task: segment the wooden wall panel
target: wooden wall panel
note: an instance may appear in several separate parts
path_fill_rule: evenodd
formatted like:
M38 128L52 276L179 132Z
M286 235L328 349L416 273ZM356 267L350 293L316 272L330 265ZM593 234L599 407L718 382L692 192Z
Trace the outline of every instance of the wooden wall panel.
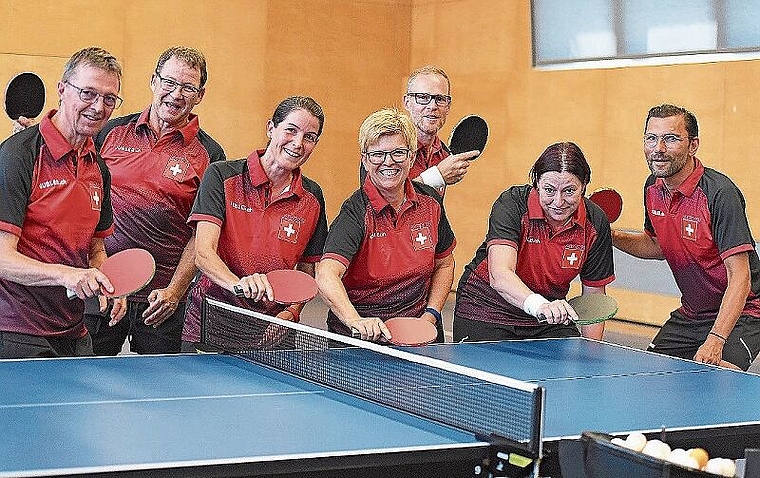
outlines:
M452 79L454 101L449 119L441 135L446 138L459 117L475 112L488 119L492 132L486 153L474 163L466 179L447 192L446 207L457 236L457 278L483 238L491 205L500 192L513 184L525 183L532 162L548 144L560 140L574 140L584 149L593 167L592 188L607 184L618 188L627 200L619 226L640 229L642 221L641 187L648 172L641 151L642 122L649 106L665 101L683 104L696 112L702 129L700 155L706 164L728 173L745 192L751 224L760 235L760 187L754 179L754 152L760 148L760 121L755 90L760 78L760 64L756 61L596 70L539 71L532 68L529 0L325 0L286 2L278 0L168 0L158 3L147 0L69 0L57 3L40 0L0 0L0 84L4 85L15 73L31 69L42 76L48 88L47 108L56 105L55 85L65 61L74 50L91 45L104 46L119 57L124 67L122 115L145 107L151 96L147 85L158 54L169 45L187 44L203 50L209 61L208 92L198 110L203 128L220 141L231 158L241 157L265 143L264 126L275 105L288 94L308 94L322 103L327 116L324 135L305 171L324 187L330 219L334 218L343 200L357 187L358 155L356 141L359 124L370 112L385 106L400 106L408 71L428 63L443 67Z

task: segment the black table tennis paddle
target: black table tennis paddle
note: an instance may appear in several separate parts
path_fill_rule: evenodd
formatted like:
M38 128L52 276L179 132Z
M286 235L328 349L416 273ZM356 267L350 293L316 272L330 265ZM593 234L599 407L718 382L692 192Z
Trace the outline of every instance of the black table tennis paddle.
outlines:
M45 100L45 87L43 81L35 74L31 72L25 72L17 75L7 84L5 95L5 110L8 116L13 120L18 120L19 117L34 118L40 114L44 106Z
M489 131L488 126L485 120L479 116L475 115L470 115L461 119L452 131L449 142L449 149L452 154L459 154L465 152L477 150L482 154L487 142ZM481 154L469 159L472 160L476 159Z

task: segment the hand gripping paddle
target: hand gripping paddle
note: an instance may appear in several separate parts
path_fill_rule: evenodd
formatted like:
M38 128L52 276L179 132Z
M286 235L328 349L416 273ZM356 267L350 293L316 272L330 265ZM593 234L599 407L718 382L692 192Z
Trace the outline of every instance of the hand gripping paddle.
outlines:
M426 345L434 341L437 336L437 330L435 325L426 320L414 317L395 317L384 322L391 333L391 337L389 340L392 344L402 346L421 346Z
M426 320L415 317L394 317L383 322L391 334L391 338L387 340L392 344L400 346L421 346L429 344L435 340L438 332L435 325ZM352 328L352 338L360 338L360 333L356 330ZM386 339L383 335L382 339Z
M578 314L579 320L575 321L576 325L589 325L599 323L605 321L614 317L618 310L618 304L614 298L603 294L585 294L573 298L567 301Z
M126 296L138 291L147 285L153 277L155 272L155 261L149 251L137 248L132 248L121 251L110 256L102 263L99 269L109 280L113 286L114 291L109 293L102 289L100 294L108 298L113 298ZM68 290L67 295L69 299L76 297L76 292Z
M469 115L460 120L452 131L449 142L449 149L452 154L459 154L465 152L476 150L482 152L486 145L489 133L488 126L485 120L479 116L475 115ZM472 160L476 159L479 155L469 159Z
M590 195L589 199L602 209L606 215L610 223L615 222L621 214L622 210L622 198L618 192L610 188L603 188L595 191Z
M603 294L585 294L569 299L568 302L578 315L579 319L573 322L580 326L596 324L610 319L614 317L618 310L618 304L614 298ZM539 322L546 322L547 320L543 314L539 314L538 318Z
M274 293L274 302L281 304L292 304L305 303L314 298L318 291L318 287L313 277L307 273L294 269L289 270L276 270L266 273L266 277L270 284ZM234 288L235 295L239 297L245 297L243 288L237 285Z
M10 118L15 121L21 116L28 118L34 118L40 114L44 106L45 100L45 89L44 84L40 78L35 74L30 72L25 72L17 75L7 84L5 95L5 111Z

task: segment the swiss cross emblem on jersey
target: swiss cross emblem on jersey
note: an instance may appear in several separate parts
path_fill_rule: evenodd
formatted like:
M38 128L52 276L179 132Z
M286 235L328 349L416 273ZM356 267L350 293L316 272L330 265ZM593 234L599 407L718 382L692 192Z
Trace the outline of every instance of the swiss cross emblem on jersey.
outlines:
M190 167L190 164L188 160L182 157L169 157L163 171L163 176L170 179L180 182L184 181L186 175Z
M278 239L288 242L297 243L301 225L303 220L298 218L294 218L290 216L283 216L280 221L280 226L278 232Z
M418 225L411 228L411 238L413 246L415 251L432 248L433 244L432 238L429 227L425 225Z
M697 228L699 221L697 218L685 216L686 217L682 217L681 226L681 230L682 238L687 240L696 241L697 239Z
M101 206L103 199L103 195L101 186L93 184L89 186L89 193L91 205L92 210L99 211L101 210Z
M575 245L566 245L563 252L562 257L561 267L563 268L580 269L581 264L584 250L583 246Z

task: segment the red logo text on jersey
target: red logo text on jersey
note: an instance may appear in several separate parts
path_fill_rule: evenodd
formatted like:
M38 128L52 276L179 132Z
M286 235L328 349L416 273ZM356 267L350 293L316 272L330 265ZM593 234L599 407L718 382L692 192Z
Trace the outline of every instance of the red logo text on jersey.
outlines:
M294 244L298 242L298 237L303 219L298 218L294 218L291 216L285 216L281 218L280 225L278 232L278 239L288 242L294 243Z
M413 246L415 251L432 248L434 246L431 235L429 226L421 225L412 226L411 233L411 238Z
M93 184L88 187L90 198L91 206L92 210L101 211L101 206L103 199L103 195L101 186Z
M163 176L167 178L172 179L178 182L183 182L191 165L188 160L182 157L169 157L163 171Z
M584 250L584 247L579 245L566 245L562 255L562 260L561 267L563 268L580 269Z
M686 216L682 217L681 226L681 230L682 238L687 240L696 241L697 239L697 227L699 222L698 218Z

